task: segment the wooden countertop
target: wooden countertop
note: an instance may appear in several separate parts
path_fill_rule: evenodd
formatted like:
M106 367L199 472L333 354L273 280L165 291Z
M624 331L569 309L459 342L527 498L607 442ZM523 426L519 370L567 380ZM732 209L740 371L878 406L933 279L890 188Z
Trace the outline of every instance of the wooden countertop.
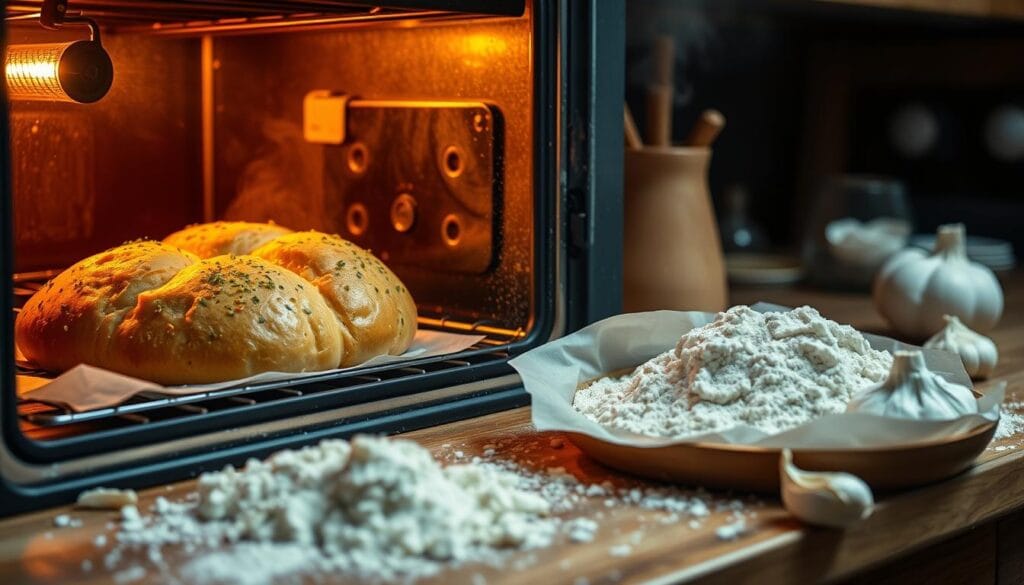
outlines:
M846 532L808 528L791 519L773 498L754 500L744 494L711 494L714 499L727 502L738 497L746 503L747 531L735 540L720 540L715 529L730 522L730 510L715 510L696 528L683 517L679 522L665 522L664 515L629 504L608 508L602 498L589 499L567 516L601 516L596 539L588 543L569 543L562 539L549 549L518 554L500 568L471 566L445 573L427 582L441 583L478 582L481 576L489 583L733 583L747 581L762 583L800 583L841 579L885 560L925 546L1024 507L1024 434L994 442L970 471L942 483L881 499L873 516ZM105 534L112 540L114 513L60 508L0 521L0 583L108 583L117 572L133 565L129 556L112 572L102 565L109 544L96 547L95 536ZM536 470L561 467L585 483L611 481L620 486L648 485L602 468L554 433L532 432L528 409L524 408L406 434L449 461L457 449L467 458L482 453L485 445L498 447L496 457L511 457ZM790 305L810 304L829 317L869 332L888 333L865 295L826 293L811 290L764 288L734 292L734 303L750 303L761 300ZM1001 354L994 381L1008 381L1008 401L1024 401L1024 274L1014 274L1004 280L1007 303L1002 322L993 335ZM157 496L177 498L190 491L191 481L141 492L140 509L146 510ZM143 583L165 582L151 564L143 560L146 574L120 574L120 582ZM55 528L54 516L65 513L84 522L81 527ZM1018 562L1019 575L1000 574L1000 583L1024 582L1024 562ZM182 552L171 550L164 555L172 567L186 559ZM342 575L315 582L349 583ZM84 572L83 561L93 567Z

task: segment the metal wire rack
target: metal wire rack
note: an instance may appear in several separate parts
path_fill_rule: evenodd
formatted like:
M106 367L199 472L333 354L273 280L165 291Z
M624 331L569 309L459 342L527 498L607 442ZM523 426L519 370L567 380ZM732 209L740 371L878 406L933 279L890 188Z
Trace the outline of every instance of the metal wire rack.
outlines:
M140 394L115 407L79 412L60 406L30 399L31 393L19 400L18 413L28 437L40 439L69 437L96 431L207 415L242 409L317 395L356 394L367 387L398 383L445 372L457 374L458 370L488 362L505 362L509 357L509 345L526 334L522 329L507 330L488 320L467 323L445 316L421 318L421 326L463 333L479 333L487 336L467 350L457 354L336 372L328 372L321 376L248 384L214 391L178 396L149 393ZM14 278L15 311L51 277L54 270L18 275ZM17 362L18 375L46 377L51 374L34 369L27 362Z

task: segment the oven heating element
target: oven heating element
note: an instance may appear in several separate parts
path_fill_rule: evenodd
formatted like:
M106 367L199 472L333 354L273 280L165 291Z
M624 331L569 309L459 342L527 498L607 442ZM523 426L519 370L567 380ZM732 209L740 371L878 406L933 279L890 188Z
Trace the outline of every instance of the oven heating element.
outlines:
M79 15L67 15L66 2L44 3L41 13L11 17L6 20L38 19L41 27L56 31L66 25L84 25L90 28L90 39L59 43L11 45L6 48L5 71L9 98L13 100L46 101L57 101L86 104L96 102L105 96L111 87L113 79L113 66L109 56L101 44L98 26L95 22Z

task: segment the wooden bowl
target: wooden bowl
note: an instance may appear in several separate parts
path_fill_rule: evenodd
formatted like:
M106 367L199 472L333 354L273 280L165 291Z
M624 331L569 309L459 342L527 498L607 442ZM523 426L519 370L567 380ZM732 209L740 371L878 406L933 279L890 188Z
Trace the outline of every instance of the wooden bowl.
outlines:
M779 460L781 449L754 446L705 443L680 444L661 447L636 447L613 444L578 433L568 433L572 441L586 454L606 466L631 474L655 480L714 488L777 493L779 488ZM997 426L994 422L977 427L969 432L936 441L904 446L839 450L794 450L794 462L799 468L817 471L844 471L858 476L876 490L893 490L910 488L945 479L966 470L991 441Z
M586 454L604 465L633 475L661 481L724 489L778 493L780 448L718 443L688 443L655 447L625 446L607 442L581 433L567 432L572 441ZM861 478L875 490L885 491L911 488L945 479L966 470L985 449L994 436L998 421L980 425L969 431L937 440L885 447L840 449L793 449L794 463L802 469L817 471L841 471L851 473ZM608 374L614 376L626 374L630 368ZM591 381L580 385L585 388Z

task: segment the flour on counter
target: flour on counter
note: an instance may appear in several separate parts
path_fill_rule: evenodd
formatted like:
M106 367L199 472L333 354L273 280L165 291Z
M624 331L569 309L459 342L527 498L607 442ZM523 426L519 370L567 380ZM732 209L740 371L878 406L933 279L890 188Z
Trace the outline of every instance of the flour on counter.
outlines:
M572 520L567 523L567 530L571 541L579 543L593 541L596 535L598 528L598 523L591 519L583 517L579 517Z
M628 556L632 554L633 550L632 546L628 544L621 544L610 547L608 551L609 555L613 557L623 557Z
M231 468L199 477L195 501L176 504L159 497L151 517L139 518L133 506L122 510L124 522L117 539L124 546L150 549L149 560L160 563L159 547L168 544L183 545L186 551L235 544L227 549L201 556L186 565L183 576L190 582L251 584L272 582L279 573L294 574L305 570L343 572L383 579L433 574L443 563L493 559L505 550L520 550L548 546L558 529L557 521L548 517L550 506L542 497L517 489L519 478L500 469L468 465L439 466L427 450L412 442L359 436L351 442L326 441L315 447L277 453L265 462L251 459L241 471Z
M1024 432L1024 414L1016 412L1024 408L1024 403L1016 402L1003 403L1003 408L997 428L993 438L997 440L1011 437L1020 433Z
M505 441L485 446L484 456L466 465L450 444L438 454L443 466L427 451L413 442L358 436L351 442L330 440L313 447L276 453L265 462L252 460L243 468L201 475L195 490L179 502L158 497L147 515L132 506L121 508L122 524L103 560L107 570L133 570L124 575L137 576L140 552L146 569L154 570L170 583L258 585L316 582L324 575L347 574L374 582L407 582L467 563L479 562L518 571L538 561L532 551L560 542L592 543L600 533L600 520L617 513L625 505L641 508L638 530L619 551L626 555L640 545L645 525L683 523L693 529L700 528L712 510L728 509L738 517L753 513L745 502L714 497L702 490L646 485L628 479L585 484L563 467L542 463L553 454L550 438L533 442ZM512 459L494 457L498 450Z
M81 519L72 517L66 514L60 514L54 517L53 522L54 526L61 528L75 528L80 527L84 524Z
M720 540L730 541L735 540L742 536L747 530L745 519L741 518L728 524L722 525L716 529L716 537Z
M574 406L585 415L603 425L647 435L674 437L717 431L744 424L772 435L825 415L844 411L854 393L885 378L893 360L888 352L873 350L863 336L851 327L823 318L814 308L804 306L787 312L760 313L741 305L719 314L713 322L683 334L676 347L650 360L625 377L600 379L577 393Z

